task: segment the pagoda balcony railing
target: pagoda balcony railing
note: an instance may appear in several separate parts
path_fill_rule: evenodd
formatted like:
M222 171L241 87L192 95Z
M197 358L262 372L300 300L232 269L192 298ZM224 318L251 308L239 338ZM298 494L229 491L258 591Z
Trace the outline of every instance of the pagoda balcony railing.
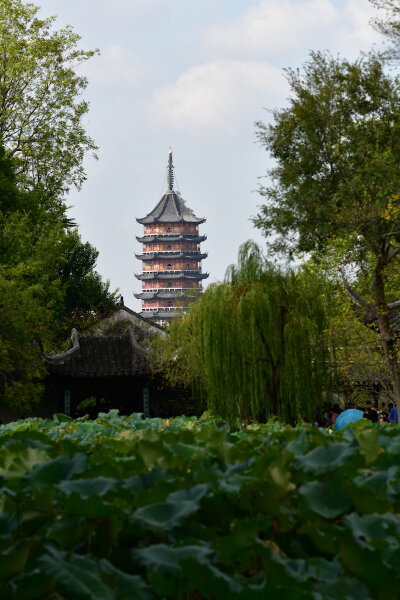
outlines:
M199 251L185 251L180 250L178 251L167 250L159 251L161 250L151 251L147 250L140 254L135 254L135 257L139 260L154 260L156 261L160 259L166 260L169 259L174 260L181 258L184 260L191 260L200 261L208 257L208 253L202 253Z
M169 269L143 269L143 273L147 274L150 273L179 273L183 272L188 273L202 273L202 268L200 265L198 268L194 269L177 269L173 270Z
M137 259L139 256L155 254L153 255L166 254L171 255L171 258L176 256L195 255L193 256L201 255L206 257L209 253L203 253L199 250L143 250L142 254L136 254Z
M199 269L191 271L192 270L186 270L169 271L161 270L157 270L153 271L147 270L144 271L140 274L135 274L136 278L143 281L148 281L154 278L160 280L172 278L172 279L179 280L180 278L185 279L187 276L189 279L194 278L204 279L209 277L209 273L204 273Z
M202 288L178 288L167 287L163 288L146 288L142 289L141 293L145 293L164 292L168 291L175 292L186 292L197 291Z
M149 308L147 308L143 306L142 308L142 312L152 312L160 310L165 311L186 312L189 310L189 307L171 306L172 307L164 306L156 306Z
M207 235L201 235L198 233L157 233L155 234L144 234L140 236L136 236L136 239L142 243L152 243L147 240L150 238L163 238L163 241L172 241L177 238L179 239L175 241L180 241L183 239L188 239L188 241L193 241L194 239L201 238L197 243L201 243L207 239Z
M199 254L200 250L199 249L195 250L173 250L169 249L161 250L148 250L144 249L142 253L143 254L165 253L177 255L182 254Z
M201 267L197 269L191 270L187 269L171 270L145 270L143 274L156 273L164 274L168 273L172 274L185 273L202 273Z
M135 236L138 237L146 237L150 236L165 237L167 238L179 236L192 237L203 237L207 240L207 235L203 234L201 234L198 232L166 232L162 231L164 232L150 233L144 233L140 236Z

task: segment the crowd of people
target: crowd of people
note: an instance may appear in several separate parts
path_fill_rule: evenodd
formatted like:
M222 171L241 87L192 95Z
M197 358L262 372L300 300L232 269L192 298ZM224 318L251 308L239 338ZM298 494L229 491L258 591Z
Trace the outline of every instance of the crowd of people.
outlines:
M387 422L399 424L397 407L392 403L388 403L385 408L379 409L375 406L371 404L367 408L361 407L355 407L351 409L341 408L338 403L331 406L325 405L322 411L317 409L316 420L313 424L322 428L327 428L334 427L338 416L348 410L360 412L360 418L365 418L375 423L379 422L381 424Z

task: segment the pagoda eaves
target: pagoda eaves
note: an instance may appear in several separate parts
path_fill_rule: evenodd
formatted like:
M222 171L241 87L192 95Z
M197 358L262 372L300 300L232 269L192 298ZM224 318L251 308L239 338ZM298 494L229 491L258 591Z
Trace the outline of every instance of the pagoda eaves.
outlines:
M202 273L201 262L208 254L201 252L199 244L207 238L203 235L199 235L198 226L205 222L206 218L198 218L181 197L173 188L174 178L172 159L172 150L170 150L167 172L168 189L156 206L146 217L135 219L144 226L144 234L136 238L143 246L142 252L135 255L143 264L143 272L135 277L142 281L142 292L134 296L142 300L142 315L150 320L163 324L178 314L188 311L188 302L201 292L201 281L210 275Z
M160 242L168 241L169 243L174 242L178 242L182 241L196 243L201 243L207 239L207 235L185 234L178 234L165 233L161 234L150 234L142 236L136 236L136 240L141 243L152 243L162 241Z

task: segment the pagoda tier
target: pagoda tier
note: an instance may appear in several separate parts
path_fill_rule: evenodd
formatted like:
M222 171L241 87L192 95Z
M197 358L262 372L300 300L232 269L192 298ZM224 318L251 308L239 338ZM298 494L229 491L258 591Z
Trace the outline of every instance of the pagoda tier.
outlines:
M174 179L172 159L172 153L170 149L168 167L168 189L154 209L145 217L136 220L144 226L144 234L136 239L143 244L141 253L135 255L142 263L143 273L135 275L142 283L142 292L134 295L142 301L142 316L162 324L179 314L188 310L188 303L201 293L201 280L208 278L208 273L202 273L200 262L208 255L200 251L200 244L207 236L199 235L198 226L206 219L196 217L194 213L186 204L178 192L174 191L173 186Z
M193 293L193 290L199 290L199 281L191 279L177 279L172 280L150 280L142 282L142 292L153 291L160 291L179 290L181 291L190 290L191 294Z
M143 261L148 261L155 260L160 258L165 260L172 259L183 259L199 261L207 257L207 253L202 254L197 251L188 251L166 251L148 252L141 254L135 254L136 258Z
M134 294L135 297L139 299L153 300L156 299L166 299L168 300L174 298L182 298L186 296L183 290L167 291L162 289L158 291L153 291L143 292L138 294Z
M198 225L205 222L206 218L199 218L194 215L193 211L186 206L185 202L178 193L172 190L168 190L154 209L146 217L136 219L139 224L148 225L156 223L169 225L177 223L188 223Z
M165 234L145 235L141 237L140 236L136 236L137 241L144 244L153 243L161 243L182 242L186 242L199 243L205 241L207 238L206 234L201 236L196 234L171 234L167 233Z
M204 273L193 271L176 271L172 272L166 271L161 271L157 272L148 272L140 274L135 275L137 279L144 281L153 280L196 280L200 281L209 277L209 273Z

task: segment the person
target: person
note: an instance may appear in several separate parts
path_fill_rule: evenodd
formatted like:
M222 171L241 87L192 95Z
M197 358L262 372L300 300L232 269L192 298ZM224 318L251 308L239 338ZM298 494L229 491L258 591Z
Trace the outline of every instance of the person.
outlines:
M335 404L330 412L331 416L331 422L334 426L337 418L342 412L338 404Z
M395 407L392 407L389 413L389 417L388 418L389 422L395 423L397 424L399 423L398 418L398 413L397 406L393 406Z
M387 422L388 418L388 413L384 410L380 412L379 417L379 424L383 424L383 423Z
M378 421L378 413L375 407L371 405L367 408L367 409L364 414L364 418L366 418L370 420L375 423L376 422Z

